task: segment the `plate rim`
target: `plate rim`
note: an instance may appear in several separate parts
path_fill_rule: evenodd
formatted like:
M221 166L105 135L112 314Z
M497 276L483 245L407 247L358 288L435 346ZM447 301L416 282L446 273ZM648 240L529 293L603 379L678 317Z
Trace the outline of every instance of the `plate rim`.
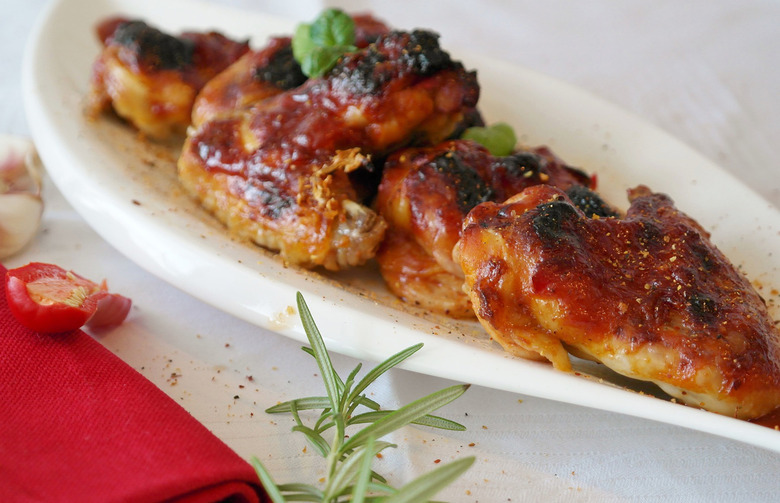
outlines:
M42 72L51 68L41 68L42 55L52 48L45 45L45 38L55 31L49 29L58 13L70 7L98 4L115 6L131 4L130 0L56 0L46 7L30 36L23 63L23 95L30 130L50 176L68 201L98 234L134 262L153 274L206 302L241 319L302 342L307 341L300 325L283 327L273 322L273 316L278 310L265 307L228 305L198 288L192 292L192 283L164 267L164 260L143 250L123 233L112 232L102 220L101 204L108 202L101 185L90 178L90 168L84 166L85 150L74 149L73 140L65 141L62 128L53 117L43 98L54 99L42 81ZM462 380L507 391L635 416L705 432L780 452L780 435L766 427L588 381L572 376L532 362L520 361L493 352L478 356L502 372L518 379L545 378L548 389L542 391L511 386L479 375L474 369L453 372L440 368L436 361L443 356L447 359L461 348L459 342L419 334L427 346L404 365L404 369L450 379ZM292 284L273 284L274 292L288 297L287 305L292 304L295 291L303 291L317 322L321 326L329 348L349 356L378 360L410 344L383 344L370 348L361 343L354 324L343 321L372 308L370 299L360 299L356 306L346 306L322 297L322 289L314 287L302 276ZM701 157L700 162L743 190L774 208L732 175L651 124L603 100L558 80L516 65L484 59L481 66L495 65L503 69L509 67L534 80L541 80L584 99L592 106L604 108L667 141L674 142L693 158ZM159 219L146 218L128 201L115 201L117 219L143 237L145 226L149 232L158 231ZM200 270L205 282L216 281L227 270L229 279L238 281L248 270L226 256L219 256L217 262L224 270ZM186 248L192 243L190 237L177 232L166 237L165 244ZM195 263L212 259L213 248L189 250L189 260ZM397 336L408 337L409 332L389 322L382 326ZM599 396L572 396L566 390L572 387L595 393ZM239 12L234 8L210 5L212 11ZM243 14L255 18L277 19L271 16L254 12ZM330 332L343 331L349 334L345 339L331 337ZM170 0L169 4L206 5L182 0ZM84 193L79 195L70 190L76 182ZM464 59L477 56L464 53ZM255 277L256 270L249 269L250 275ZM151 4L146 0L132 4ZM158 237L166 232L153 232ZM101 203L89 202L90 197Z

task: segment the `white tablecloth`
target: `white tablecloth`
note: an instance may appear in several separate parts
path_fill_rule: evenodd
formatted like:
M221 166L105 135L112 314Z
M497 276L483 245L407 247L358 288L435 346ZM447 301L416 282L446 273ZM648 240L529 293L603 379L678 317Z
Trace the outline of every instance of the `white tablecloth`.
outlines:
M485 0L478 2L324 2L354 10L370 10L396 27L430 27L441 33L443 44L471 49L555 76L597 94L653 122L735 174L774 205L780 208L780 63L780 3L769 0L721 1L550 1L546 2ZM476 455L477 464L439 497L457 502L555 501L777 501L780 496L780 455L755 447L664 424L473 386L466 395L440 412L467 425L466 433L445 434L422 428L407 428L393 439L401 445L376 463L376 469L397 484L436 467L436 460L447 461L465 455ZM247 324L198 301L142 270L95 234L49 182L45 188L46 211L41 231L33 244L4 263L11 268L32 261L54 262L97 280L106 276L115 290L132 298L135 306L128 323L99 337L101 343L148 377L244 457L258 455L279 481L315 480L323 475L319 457L307 448L303 436L289 432L293 422L286 416L267 416L262 410L278 401L314 393L322 389L312 360L300 350L298 343ZM28 134L21 96L20 70L26 38L45 0L4 1L0 51L0 133ZM393 407L450 384L443 380L398 370L381 380L372 398ZM284 2L234 0L221 2L309 21L324 5L317 1ZM336 367L348 372L357 362L336 355ZM215 359L222 364L204 366Z

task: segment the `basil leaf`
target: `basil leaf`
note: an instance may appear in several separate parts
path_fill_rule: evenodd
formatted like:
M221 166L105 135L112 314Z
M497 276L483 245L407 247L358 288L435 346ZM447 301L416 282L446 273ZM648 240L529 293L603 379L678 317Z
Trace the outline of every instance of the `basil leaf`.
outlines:
M307 53L300 62L302 71L310 77L315 78L320 77L333 67L341 56L346 51L341 47L316 47Z
M354 21L349 15L338 9L327 9L310 24L304 23L298 25L292 39L293 56L300 65L304 74L309 77L320 77L333 67L341 55L358 50L354 47L355 33Z
M512 127L505 123L497 123L488 127L474 127L466 129L460 138L472 140L484 146L493 156L505 156L512 153L517 142L516 136Z
M297 27L292 39L291 44L294 58L299 62L310 52L311 52L316 45L311 38L311 24L300 23Z
M315 44L322 46L350 46L354 44L355 35L354 31L354 22L352 18L344 12L338 9L331 8L326 10L312 23L310 31L310 37Z

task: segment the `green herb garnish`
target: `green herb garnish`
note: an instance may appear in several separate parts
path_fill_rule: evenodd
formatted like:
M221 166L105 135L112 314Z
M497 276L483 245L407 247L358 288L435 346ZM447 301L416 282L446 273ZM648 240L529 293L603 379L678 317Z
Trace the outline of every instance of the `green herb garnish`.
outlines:
M292 41L293 56L301 66L303 72L306 76L315 78L323 75L332 68L343 54L357 50L354 45L355 39L355 32L354 21L348 14L338 9L331 8L325 10L310 24L305 23L299 24L295 31Z
M517 142L516 136L512 127L505 123L501 122L487 127L472 127L465 130L460 138L473 140L487 148L490 153L495 156L505 156L512 153Z
M328 503L355 502L378 502L393 503L426 501L457 478L474 463L473 457L456 460L427 473L398 489L389 486L384 478L371 469L373 459L382 451L395 445L378 439L411 423L458 431L464 431L465 427L455 422L428 414L461 396L470 385L455 385L426 396L396 410L380 410L380 405L367 397L364 392L377 378L419 350L422 344L410 347L392 356L372 369L360 380L356 381L362 365L358 364L344 382L334 369L323 340L302 295L297 293L297 303L302 322L311 348L302 348L316 360L328 395L297 399L279 404L266 410L267 413L291 413L296 423L292 430L303 433L314 448L327 460L327 474L323 488L301 483L276 484L266 469L257 458L252 458L252 463L272 502L302 501ZM312 427L305 425L300 416L301 411L322 409L321 414ZM364 423L364 428L347 434L347 428ZM331 429L332 437L329 441L322 434ZM358 413L359 406L369 410Z

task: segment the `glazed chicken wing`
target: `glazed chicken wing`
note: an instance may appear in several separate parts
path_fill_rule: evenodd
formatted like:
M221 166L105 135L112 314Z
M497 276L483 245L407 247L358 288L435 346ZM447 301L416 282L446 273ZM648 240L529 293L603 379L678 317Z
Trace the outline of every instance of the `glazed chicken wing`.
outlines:
M303 84L307 80L298 62L294 59L290 37L273 37L263 49L250 51L206 84L196 98L192 114L192 123L196 127L207 120L221 116L233 114L237 109L243 109L267 98ZM353 19L355 26L355 45L359 48L364 48L377 39L379 35L389 32L389 28L381 21L369 15L355 15Z
M98 35L104 47L93 66L86 112L93 118L110 107L144 134L154 139L163 139L175 134L182 134L190 123L192 107L197 94L208 81L249 50L248 43L233 41L216 32L200 33L186 32L177 37L167 34L140 21L132 21L118 18L106 20L98 26Z
M188 135L179 163L179 174L184 186L209 210L239 235L279 252L286 262L308 267L321 265L333 270L359 264L372 257L384 234L386 223L363 203L349 173L370 168L372 157L383 157L394 150L415 143L436 143L451 135L477 103L479 89L474 72L468 72L439 47L437 36L427 31L401 32L393 31L363 50L345 55L324 78L311 79L301 86L266 99L244 110L203 122Z
M463 220L473 207L484 201L502 201L531 185L546 183L566 189L576 185L586 190L591 181L583 172L566 166L546 148L521 151L505 157L494 157L482 146L470 140L451 140L434 146L401 150L390 157L385 165L377 197L377 208L390 227L377 255L381 273L391 291L406 301L430 310L458 318L474 318L474 313L468 297L463 290L463 273L452 257L453 247L460 237Z
M624 218L590 218L574 206L562 191L548 186L532 187L502 204L486 203L475 208L465 221L462 237L454 252L465 273L467 289L481 323L494 338L513 354L550 360L557 369L570 370L569 353L598 361L626 376L651 381L682 402L739 418L756 418L780 406L780 336L763 300L750 283L709 240L709 235L694 220L677 210L669 198L641 186L628 192L631 205Z

